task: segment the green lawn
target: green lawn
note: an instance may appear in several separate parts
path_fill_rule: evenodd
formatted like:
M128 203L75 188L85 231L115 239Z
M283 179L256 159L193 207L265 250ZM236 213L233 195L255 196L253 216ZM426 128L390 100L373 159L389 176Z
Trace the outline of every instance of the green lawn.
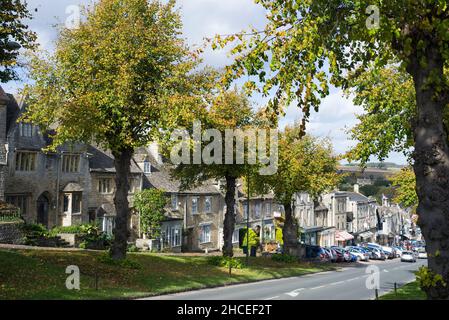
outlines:
M396 295L394 291L379 297L380 300L425 300L426 296L424 292L420 289L418 283L414 281L403 286L397 290L397 294Z
M268 258L251 258L250 267L233 271L233 275L229 276L227 269L209 265L205 257L170 256L147 253L132 253L128 255L130 261L138 265L125 266L111 265L103 260L105 252L79 251L21 250L0 250L0 299L95 299L140 297L236 283L301 275L333 269L329 264L317 265L305 263L288 263L275 262ZM81 290L67 290L65 284L67 275L65 271L68 265L77 265L80 269ZM99 274L98 290L95 289L95 273Z

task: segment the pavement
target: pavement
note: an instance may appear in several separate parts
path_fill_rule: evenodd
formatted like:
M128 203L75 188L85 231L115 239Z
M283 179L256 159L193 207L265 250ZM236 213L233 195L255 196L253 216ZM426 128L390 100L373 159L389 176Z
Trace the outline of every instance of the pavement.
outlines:
M330 271L295 277L263 281L259 282L192 291L182 293L165 295L147 298L142 300L364 300L375 299L375 287L378 282L378 296L394 290L395 282L398 287L415 280L414 272L418 270L420 266L427 266L427 259L419 259L416 263L402 262L398 258L393 260L360 262L343 267L336 271Z

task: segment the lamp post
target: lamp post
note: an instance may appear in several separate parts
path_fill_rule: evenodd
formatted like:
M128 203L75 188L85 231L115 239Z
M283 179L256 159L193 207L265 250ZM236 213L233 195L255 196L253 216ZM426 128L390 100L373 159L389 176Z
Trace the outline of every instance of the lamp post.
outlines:
M247 214L246 220L247 228L247 241L246 246L247 244L246 261L246 265L250 264L249 263L249 249L250 251L249 242L249 224L250 226L249 219L249 215L250 209L249 211L250 205L250 176L248 172L247 177L247 210L246 214Z

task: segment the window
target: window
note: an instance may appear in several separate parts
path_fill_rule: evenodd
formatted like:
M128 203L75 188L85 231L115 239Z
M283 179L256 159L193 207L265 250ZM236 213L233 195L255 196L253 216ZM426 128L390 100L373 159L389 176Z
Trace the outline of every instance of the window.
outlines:
M72 213L80 213L81 211L81 201L82 197L81 193L73 193L72 196Z
M266 203L265 206L265 216L267 217L271 217L271 205L270 203Z
M63 212L69 212L69 208L70 196L69 194L64 194L63 199Z
M177 227L174 228L168 228L167 233L169 236L168 242L171 247L181 246L181 230Z
M210 213L212 210L212 198L210 196L206 196L208 197L205 197L205 201L204 203L205 207L205 211L206 213Z
M209 243L211 240L211 225L203 225L202 227L201 225L200 243Z
M239 241L239 233L240 229L235 229L233 233L232 239L232 243L238 243Z
M16 162L15 167L16 171L34 171L36 168L36 153L34 152L26 152L20 151L16 153Z
M81 212L82 194L80 193L65 193L63 197L63 212L66 213L79 213Z
M178 198L177 194L173 193L171 195L171 204L172 210L178 210Z
M112 191L111 184L112 186L111 179L109 178L100 178L99 181L98 189L99 193L104 194L110 194Z
M22 215L23 216L27 214L28 208L28 196L24 195L13 195L9 196L6 196L6 202L14 205L20 209L20 215Z
M258 219L260 218L261 214L261 209L262 203L259 202L255 204L255 218Z
M25 137L32 137L33 131L33 125L29 123L21 123L19 124L20 136Z
M145 160L144 163L144 173L151 173L151 165L149 161L147 160Z
M197 214L198 212L198 199L197 197L193 197L192 199L191 206L191 210L192 214Z
M135 193L137 188L138 183L138 179L134 178L130 178L128 181L129 185L129 193Z
M68 173L74 173L79 172L79 169L80 155L74 155L64 154L62 158L62 171Z
M247 219L248 217L248 208L247 203L244 203L243 206L243 213L244 219Z

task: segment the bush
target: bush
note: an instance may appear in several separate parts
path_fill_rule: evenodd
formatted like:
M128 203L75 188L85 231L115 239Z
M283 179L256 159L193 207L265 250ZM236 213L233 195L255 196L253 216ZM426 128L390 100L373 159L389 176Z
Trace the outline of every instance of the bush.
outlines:
M275 254L273 255L272 256L272 260L277 262L288 263L293 263L298 261L297 257L286 254Z
M138 252L140 251L138 247L134 244L129 244L127 250L127 252Z
M215 266L222 267L230 268L241 269L244 267L243 263L239 260L235 258L224 257L220 256L211 256L213 257L208 257L207 262L208 260L208 264Z
M20 229L24 235L23 239L23 243L26 245L37 245L38 241L38 240L43 238L46 239L49 237L49 233L45 226L41 224L21 224Z
M67 226L62 226L54 227L50 232L51 235L54 236L61 233L78 234L97 234L101 233L101 232L98 226L94 224L81 224L77 225Z

